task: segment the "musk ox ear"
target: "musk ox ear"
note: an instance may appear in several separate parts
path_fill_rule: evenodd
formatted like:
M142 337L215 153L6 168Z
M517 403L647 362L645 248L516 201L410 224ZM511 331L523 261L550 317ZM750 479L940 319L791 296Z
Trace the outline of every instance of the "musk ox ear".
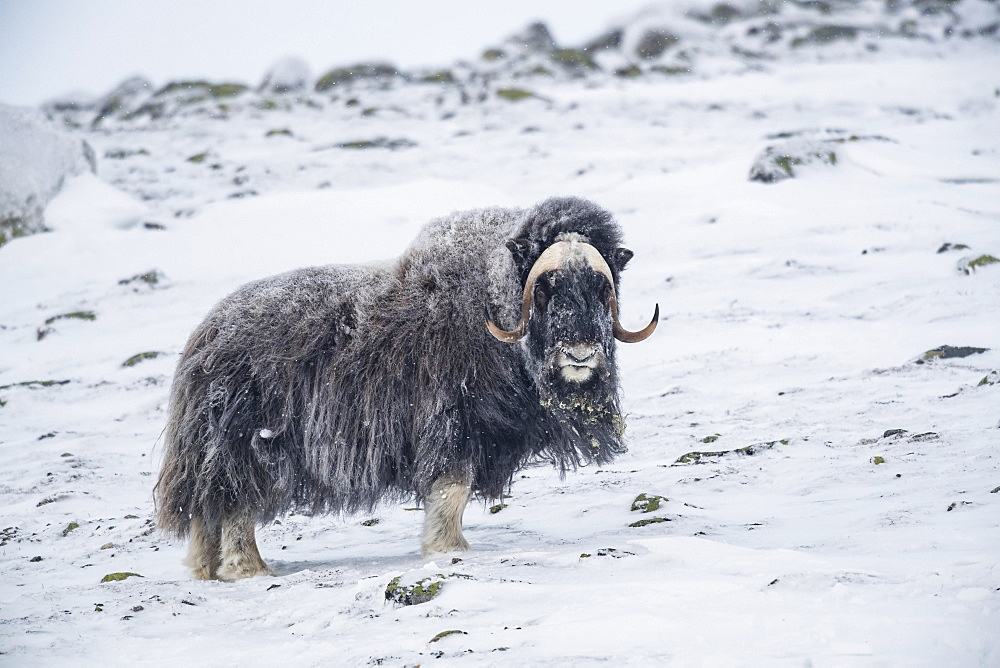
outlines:
M623 247L619 247L612 250L610 254L610 262L617 272L621 272L634 254L631 250Z
M531 244L529 240L524 238L513 238L506 241L506 246L517 261L523 260L528 254L530 252Z
M532 263L531 256L532 243L526 238L513 238L506 241L506 246L511 254L515 264L523 274Z

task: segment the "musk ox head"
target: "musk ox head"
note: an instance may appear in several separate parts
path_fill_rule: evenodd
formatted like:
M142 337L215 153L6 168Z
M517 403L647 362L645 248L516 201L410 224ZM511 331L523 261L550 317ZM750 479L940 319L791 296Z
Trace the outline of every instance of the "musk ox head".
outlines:
M514 329L507 331L500 328L487 317L487 329L496 339L508 343L523 343L543 397L567 398L585 396L596 399L612 395L617 387L614 340L631 343L642 341L652 333L658 322L658 304L651 321L644 329L634 332L625 330L619 322L615 277L632 256L632 251L616 247L607 259L579 233L565 233L541 253L531 267L523 286L520 319ZM514 239L506 244L515 257L526 254L525 241Z

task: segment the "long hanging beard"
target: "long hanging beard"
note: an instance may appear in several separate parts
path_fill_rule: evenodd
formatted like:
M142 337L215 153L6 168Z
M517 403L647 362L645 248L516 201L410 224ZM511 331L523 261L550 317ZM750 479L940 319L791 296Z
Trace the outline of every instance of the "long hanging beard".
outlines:
M546 409L560 427L560 434L552 434L552 440L545 450L562 471L587 463L604 464L628 450L624 442L625 423L616 394L601 393L582 387L570 394L546 393L540 400L541 406Z

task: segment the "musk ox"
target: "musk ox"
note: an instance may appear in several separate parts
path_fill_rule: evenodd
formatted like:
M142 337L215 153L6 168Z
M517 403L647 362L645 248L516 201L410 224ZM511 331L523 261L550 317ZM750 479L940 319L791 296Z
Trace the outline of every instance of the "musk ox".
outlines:
M469 549L461 529L463 511L472 491L488 500L502 497L517 470L534 460L549 461L562 472L586 463L605 463L624 450L615 341L640 342L657 326L659 307L644 330L628 332L618 323L618 277L633 253L621 246L621 229L607 211L578 198L552 198L526 211L495 208L455 214L430 222L401 257L385 263L307 268L249 283L221 301L193 332L181 355L171 391L163 464L155 492L159 527L179 537L191 537L187 563L196 578L229 580L270 573L256 546L255 527L289 511L312 513L370 511L379 501L414 497L424 505L423 553Z

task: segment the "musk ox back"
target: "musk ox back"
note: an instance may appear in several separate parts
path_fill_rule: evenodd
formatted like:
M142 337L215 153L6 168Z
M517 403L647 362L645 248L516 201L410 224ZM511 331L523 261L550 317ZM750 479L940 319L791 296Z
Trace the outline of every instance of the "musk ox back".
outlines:
M461 515L472 491L488 500L502 496L516 471L533 460L547 460L564 472L585 463L605 463L624 450L614 341L640 341L655 329L659 309L646 329L629 333L617 322L618 275L633 253L621 247L621 230L610 214L588 201L556 197L527 210L489 209L456 214L428 223L402 257L382 264L307 268L249 283L220 302L196 329L182 352L172 387L163 466L155 491L159 527L179 537L191 536L187 563L197 578L235 579L270 572L257 551L254 527L287 512L351 512L373 508L379 501L415 497L426 507L422 548L425 553L469 548L461 532Z

